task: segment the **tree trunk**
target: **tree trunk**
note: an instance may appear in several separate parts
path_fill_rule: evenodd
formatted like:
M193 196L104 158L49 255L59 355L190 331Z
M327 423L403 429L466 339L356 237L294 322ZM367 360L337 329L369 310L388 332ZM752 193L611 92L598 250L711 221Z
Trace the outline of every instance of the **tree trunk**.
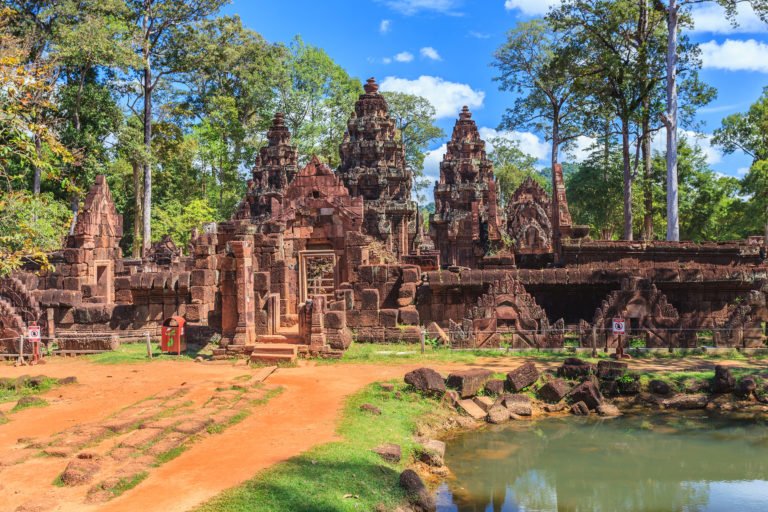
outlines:
M151 209L152 187L151 164L152 108L152 74L151 69L149 41L147 36L148 22L149 24L148 15L149 6L145 0L145 12L143 20L143 32L145 36L143 52L144 60L144 110L143 114L144 130L145 161L143 165L144 177L144 192L142 218L143 227L142 250L142 258L146 255L149 249L151 242Z
M78 217L79 205L79 200L76 194L72 200L71 210L72 212L72 220L70 225L69 234L72 237L75 233L75 228L77 221Z
M666 157L667 171L667 241L679 241L678 194L677 168L678 162L678 115L676 78L677 70L677 45L678 7L677 0L669 0L668 23L667 68L667 118L665 123L667 131L667 153Z
M650 122L650 100L645 98L644 103L642 119L642 136L643 138L641 147L644 171L644 227L643 231L645 240L652 240L654 235L653 220L653 195L651 145Z
M553 172L553 192L554 190L554 166L558 163L559 143L560 145L559 134L559 111L555 109L553 122L552 129L552 140L551 157L551 161Z
M133 185L135 194L134 205L134 215L132 258L140 258L142 255L142 205L143 201L142 186L142 174L141 176L142 167L137 161L133 165Z
M34 165L33 170L33 195L39 195L41 191L41 169L38 165ZM34 139L35 145L36 155L39 161L42 156L42 142L41 137L39 133L35 133Z
M624 240L633 240L633 224L632 201L632 175L630 151L629 130L629 123L627 119L622 119L622 145L623 167L624 191Z

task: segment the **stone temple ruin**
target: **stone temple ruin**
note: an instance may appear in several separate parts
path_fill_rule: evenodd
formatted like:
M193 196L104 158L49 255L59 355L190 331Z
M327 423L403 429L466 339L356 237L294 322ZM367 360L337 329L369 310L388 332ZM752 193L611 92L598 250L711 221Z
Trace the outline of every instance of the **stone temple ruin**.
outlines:
M186 257L168 237L155 244L144 259L123 258L119 245L123 227L103 175L97 178L64 248L49 256L56 269L46 273L32 265L0 282L0 338L13 339L35 322L65 350L109 349L109 334L141 337L146 332L158 336L163 319L177 315L187 319L190 341L221 335L214 357L247 357L267 361L307 354L336 358L352 342L419 342L423 330L456 347L563 348L567 332L576 333L581 347L609 348L617 343L609 329L612 316L626 317L631 334L644 337L647 347L696 347L698 333L711 329L712 346L755 348L765 344L767 272L763 240L698 244L649 241L601 241L590 239L587 228L571 224L561 167L553 168L552 196L531 179L522 184L503 208L499 201L493 168L467 107L460 112L434 190L436 209L426 228L411 195L413 172L407 167L404 148L373 78L355 105L340 149L341 166L333 171L314 157L302 168L281 114L276 114L248 184L248 192L230 221L207 225L202 233L194 233ZM14 341L4 341L0 353L15 353Z

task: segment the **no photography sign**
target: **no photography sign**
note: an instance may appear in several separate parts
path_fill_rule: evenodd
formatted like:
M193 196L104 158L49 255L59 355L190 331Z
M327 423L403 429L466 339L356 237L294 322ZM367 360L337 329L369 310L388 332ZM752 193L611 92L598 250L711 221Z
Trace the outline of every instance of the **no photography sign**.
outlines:
M622 318L613 318L612 325L613 323L613 334L620 335L624 335L626 330L625 327L625 320Z

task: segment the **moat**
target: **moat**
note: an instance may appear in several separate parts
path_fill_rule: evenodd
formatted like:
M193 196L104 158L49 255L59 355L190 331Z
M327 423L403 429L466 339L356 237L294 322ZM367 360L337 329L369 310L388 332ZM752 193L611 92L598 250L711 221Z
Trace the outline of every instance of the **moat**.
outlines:
M615 419L567 417L518 422L463 434L448 442L445 462L453 473L437 491L438 512L464 511L654 511L665 510L704 511L763 511L768 509L768 418L756 416L713 415L693 413L626 415Z

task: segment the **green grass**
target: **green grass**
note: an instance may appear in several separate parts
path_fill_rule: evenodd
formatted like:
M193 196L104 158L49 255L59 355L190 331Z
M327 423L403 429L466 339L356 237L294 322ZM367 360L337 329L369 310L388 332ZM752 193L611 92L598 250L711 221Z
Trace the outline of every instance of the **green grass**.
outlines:
M92 354L84 356L85 359L98 364L123 364L146 363L161 360L191 361L200 354L196 351L188 350L180 355L167 355L161 353L157 342L152 342L152 361L147 356L147 349L145 343L140 342L120 345L115 351L110 351L97 354Z
M26 409L36 407L44 407L49 405L49 403L43 399L39 399L33 402L24 404L18 404L12 408L10 412L15 412Z
M58 382L58 379L46 377L42 381L39 386L36 387L27 385L22 386L16 389L11 389L7 386L14 381L12 379L4 385L0 385L0 403L12 401L16 401L22 397L45 393L56 386Z
M149 473L145 471L137 474L130 480L126 478L121 478L118 484L114 487L108 490L112 495L112 498L116 497L125 492L131 489L137 485L147 477Z
M180 455L188 449L191 445L191 439L188 439L187 441L178 446L156 456L154 461L152 465L155 467L158 467L174 459Z
M303 454L261 472L241 486L226 491L194 510L201 512L220 512L253 511L258 503L258 510L274 512L301 511L309 512L374 510L379 503L392 510L403 501L404 495L397 483L400 472L407 466L413 455L414 445L412 438L419 422L439 421L451 413L435 400L422 397L398 381L395 388L403 394L401 399L394 398L394 394L382 391L378 384L373 384L348 398L338 432L343 441L316 446ZM399 443L403 450L403 460L398 464L385 463L371 449L385 442ZM383 415L375 416L359 410L362 403L369 403L382 408ZM343 498L344 494L359 495L358 499Z

